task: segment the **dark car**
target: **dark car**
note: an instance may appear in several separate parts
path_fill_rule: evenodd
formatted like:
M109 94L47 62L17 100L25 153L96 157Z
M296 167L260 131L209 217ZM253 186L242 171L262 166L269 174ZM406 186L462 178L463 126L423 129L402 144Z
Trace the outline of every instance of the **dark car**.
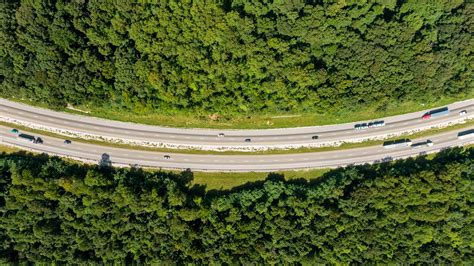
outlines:
M19 134L19 130L17 129L11 129L10 132L15 134Z
M245 142L251 142L251 140L252 139L249 138L245 139Z
M164 159L168 160L168 159L172 158L168 155L164 155Z
M311 139L315 140L319 138L319 136L315 135L311 137L313 138Z
M35 143L38 144L43 144L43 140L39 137L37 139L36 137Z
M64 140L64 144L70 144L73 143L69 140Z

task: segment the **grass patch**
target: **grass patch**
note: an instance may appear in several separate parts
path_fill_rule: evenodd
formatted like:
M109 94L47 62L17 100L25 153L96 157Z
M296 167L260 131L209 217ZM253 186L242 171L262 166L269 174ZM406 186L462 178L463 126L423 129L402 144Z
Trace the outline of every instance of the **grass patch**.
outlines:
M194 178L190 185L205 185L207 190L227 190L236 187L244 185L248 183L259 181L264 181L269 175L269 173L263 172L234 173L194 172ZM298 179L302 178L308 180L315 179L320 177L332 169L327 168L319 169L295 171L284 171L274 172L272 173L280 174L284 176L285 180Z
M21 149L13 147L6 145L4 145L0 144L0 153L6 153L8 154L21 151Z
M474 98L474 90L468 93L459 95L456 97L445 97L436 101L424 103L409 101L401 103L396 102L385 105L381 108L378 106L366 107L362 110L358 110L341 109L337 112L323 113L319 114L315 113L283 113L245 114L230 116L224 116L216 120L211 119L211 114L197 114L183 111L171 114L164 114L158 110L142 114L137 114L129 111L121 110L108 106L101 107L86 105L74 107L91 113L87 114L65 108L62 111L83 115L99 117L107 119L153 125L189 128L251 129L282 128L336 124L375 119L383 117L396 115L429 109L445 105L457 101ZM47 107L43 104L26 100L13 99L16 101L38 106Z
M372 140L359 143L343 143L342 145L335 147L325 147L303 148L281 150L256 151L252 152L234 151L210 151L191 149L175 149L148 147L135 145L115 143L97 140L89 140L78 138L69 137L46 131L34 129L11 123L0 121L0 125L12 128L16 128L20 130L61 139L67 139L78 142L118 148L158 152L184 154L203 154L226 155L261 155L280 154L303 153L317 152L341 150L366 147L378 145L382 145L383 142L390 140L394 140L402 138L408 138L413 139L418 138L429 137L433 135L456 130L460 130L474 126L474 120L470 119L465 123L450 126L442 128L430 129L416 133L403 135L382 140Z

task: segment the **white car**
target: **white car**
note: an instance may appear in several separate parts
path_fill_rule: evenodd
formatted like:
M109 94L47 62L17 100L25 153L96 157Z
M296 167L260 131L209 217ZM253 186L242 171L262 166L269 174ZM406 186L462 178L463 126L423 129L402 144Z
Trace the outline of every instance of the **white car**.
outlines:
M467 114L467 111L465 110L463 110L458 113L460 114L458 115L463 116Z
M219 132L218 137L224 137L225 136L224 133L220 133Z

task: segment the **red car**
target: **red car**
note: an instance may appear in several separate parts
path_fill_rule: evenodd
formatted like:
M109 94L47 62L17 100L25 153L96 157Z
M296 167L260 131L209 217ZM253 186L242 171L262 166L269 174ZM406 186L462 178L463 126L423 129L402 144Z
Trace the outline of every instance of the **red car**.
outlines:
M431 114L426 114L422 116L423 121L424 120L428 120L427 119L431 118Z

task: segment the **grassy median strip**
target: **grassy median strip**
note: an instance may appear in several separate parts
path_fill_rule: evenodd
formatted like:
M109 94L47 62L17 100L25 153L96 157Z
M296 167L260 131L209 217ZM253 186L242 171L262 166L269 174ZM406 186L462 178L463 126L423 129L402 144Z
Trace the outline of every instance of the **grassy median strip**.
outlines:
M261 155L280 154L303 153L328 151L358 148L380 145L384 142L390 140L394 140L402 138L409 138L413 139L427 137L438 134L455 130L461 131L474 125L474 120L472 119L464 123L441 128L435 128L382 140L371 140L358 143L343 143L342 145L335 147L321 147L307 148L285 149L247 152L241 151L211 151L192 149L175 149L152 147L148 147L136 145L116 143L97 140L90 140L65 136L59 134L41 130L34 129L19 125L0 121L0 125L19 129L19 130L43 135L61 139L66 139L83 143L119 148L137 150L150 151L168 153L197 154L230 155Z
M175 113L165 114L161 111L150 112L142 114L137 114L130 111L120 110L108 106L100 107L84 105L85 106L75 106L77 110L73 110L65 108L61 109L61 111L87 116L98 117L120 121L130 122L153 125L187 128L205 128L228 129L256 129L281 128L324 125L346 123L358 121L371 120L383 117L397 115L429 109L442 106L457 101L470 99L474 98L474 90L468 93L459 95L455 97L445 97L436 101L427 103L413 102L408 101L403 103L394 102L383 106L368 106L360 110L352 110L341 108L337 113L290 113L286 112L278 113L245 114L220 116L215 114ZM16 101L45 108L49 107L47 105L22 99L12 99Z

